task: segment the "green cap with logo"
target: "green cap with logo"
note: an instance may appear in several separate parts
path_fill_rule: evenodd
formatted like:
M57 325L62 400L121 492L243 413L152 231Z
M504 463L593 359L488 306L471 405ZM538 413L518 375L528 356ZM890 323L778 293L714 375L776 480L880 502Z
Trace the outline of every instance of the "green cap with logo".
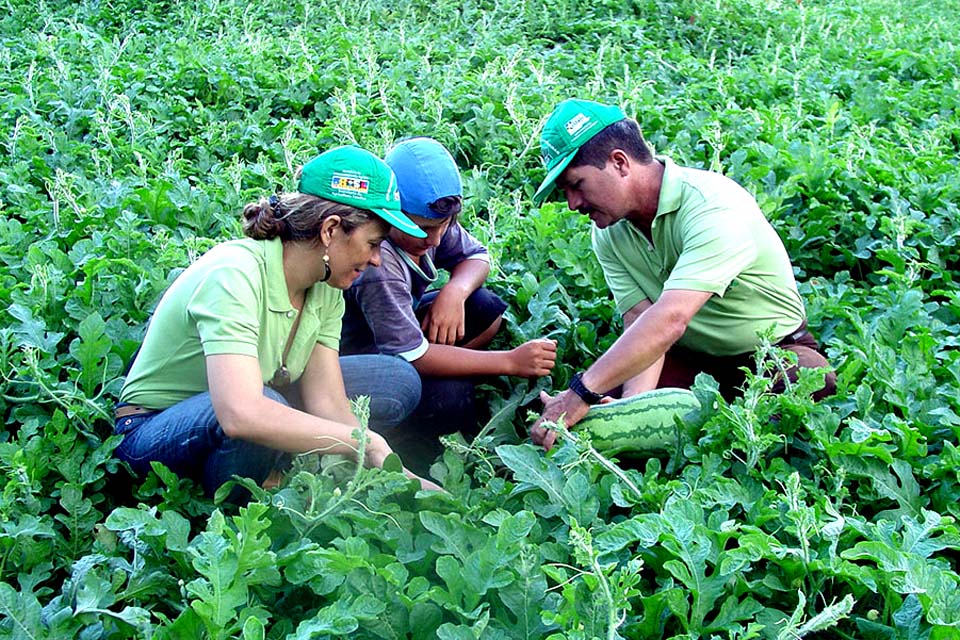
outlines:
M341 146L322 153L308 162L302 169L298 190L302 193L313 195L332 201L370 211L401 231L416 238L423 238L427 235L401 211L401 201L395 174L385 162L369 152L356 146Z
M557 105L545 124L541 136L541 155L547 170L547 175L532 198L537 206L541 205L554 190L556 180L567 167L583 144L591 139L604 128L627 117L619 107L605 105L591 101L575 99L567 99Z

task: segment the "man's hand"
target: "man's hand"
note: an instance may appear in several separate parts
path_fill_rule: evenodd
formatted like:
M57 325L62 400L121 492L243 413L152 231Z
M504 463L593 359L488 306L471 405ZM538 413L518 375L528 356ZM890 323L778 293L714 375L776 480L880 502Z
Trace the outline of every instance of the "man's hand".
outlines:
M579 422L587 413L589 406L578 396L570 390L566 390L555 396L551 397L543 390L539 396L544 405L544 409L540 417L531 428L531 437L534 444L543 446L545 451L549 451L555 443L557 436L557 432L540 426L544 421L556 423L563 415L565 425L569 428Z
M527 342L509 351L509 357L512 364L513 375L529 378L547 376L554 366L556 361L557 344L555 340L547 339L536 339Z
M433 302L428 308L421 322L421 328L429 343L436 344L454 345L464 338L465 332L465 312L464 303L469 294L448 285L440 289Z

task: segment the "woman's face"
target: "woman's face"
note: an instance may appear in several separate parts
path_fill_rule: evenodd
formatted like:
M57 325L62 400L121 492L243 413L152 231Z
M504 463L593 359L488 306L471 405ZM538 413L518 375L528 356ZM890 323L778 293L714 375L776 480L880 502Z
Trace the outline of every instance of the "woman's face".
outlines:
M340 225L334 229L327 252L331 276L327 282L330 286L340 289L347 289L360 275L366 268L380 266L380 244L388 233L389 225L385 222L377 219L357 227L350 233L345 233Z

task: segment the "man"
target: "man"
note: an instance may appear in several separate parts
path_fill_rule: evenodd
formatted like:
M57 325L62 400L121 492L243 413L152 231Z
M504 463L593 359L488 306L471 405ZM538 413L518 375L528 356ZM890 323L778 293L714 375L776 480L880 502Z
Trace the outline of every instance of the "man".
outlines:
M653 155L636 123L618 107L571 99L558 104L546 123L541 136L541 151L548 173L533 198L539 206L557 187L566 197L569 208L591 217L593 247L624 320L625 332L592 366L572 379L569 389L553 397L543 394L544 411L530 433L535 443L551 448L557 434L540 426L541 421L556 421L563 414L567 426L575 425L604 395L620 387L622 398L660 387L690 387L698 372L713 374L728 398L745 379L740 367L750 367L762 333L772 331L775 343L797 354L799 368L829 366L806 327L805 310L796 287L792 266L780 239L764 217L753 197L731 180L719 174L678 166L666 157ZM817 399L835 391L835 374L827 373ZM796 369L787 376L796 379Z
M556 343L551 340L532 340L509 351L485 351L500 326L506 303L482 285L489 272L488 250L462 227L457 219L462 207L462 182L452 155L436 140L421 137L403 141L391 149L385 159L397 176L402 209L426 234L426 238L416 239L392 232L381 245L381 266L367 270L347 292L341 346L341 353L380 353L398 356L412 363L421 375L423 386L420 404L408 420L422 440L424 433L444 433L476 427L473 377L485 375L547 376L556 360ZM449 271L449 279L443 286L429 290L438 280L438 268Z

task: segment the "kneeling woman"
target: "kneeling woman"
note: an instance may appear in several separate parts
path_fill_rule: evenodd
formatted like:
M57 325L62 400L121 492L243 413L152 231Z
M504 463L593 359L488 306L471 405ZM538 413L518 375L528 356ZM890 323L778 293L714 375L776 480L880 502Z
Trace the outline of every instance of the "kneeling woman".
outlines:
M392 226L417 237L425 234L401 212L395 178L389 167L373 155L356 147L340 147L317 156L302 169L298 191L248 205L243 211L246 239L223 243L210 250L179 276L159 303L128 376L116 410L116 432L125 436L115 453L139 474L148 472L152 461L161 462L179 475L200 480L208 496L235 474L263 483L288 455L307 452L353 454L358 446L351 433L358 425L346 396L371 395L371 426L384 429L400 422L418 404L420 392L418 373L402 359L384 356L337 356L343 309L342 292L367 268L380 264L379 245ZM391 452L385 438L371 430L364 464L379 467ZM297 388L296 410L280 390ZM236 487L229 499L240 500L246 493ZM420 480L425 488L436 488L428 480Z

